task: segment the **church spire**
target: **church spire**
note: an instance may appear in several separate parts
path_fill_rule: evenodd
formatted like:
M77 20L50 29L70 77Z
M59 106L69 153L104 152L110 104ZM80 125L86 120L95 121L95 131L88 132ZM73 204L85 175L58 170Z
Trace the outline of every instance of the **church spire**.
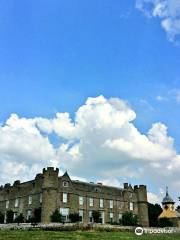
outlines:
M170 195L168 193L168 186L166 186L166 196Z

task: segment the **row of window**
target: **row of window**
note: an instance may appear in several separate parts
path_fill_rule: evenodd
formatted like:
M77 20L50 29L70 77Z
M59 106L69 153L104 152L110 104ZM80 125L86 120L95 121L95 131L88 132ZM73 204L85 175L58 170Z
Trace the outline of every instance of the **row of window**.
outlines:
M16 198L14 203L14 207L16 208L19 207L20 199L18 198ZM33 201L32 195L29 195L28 198L28 204L31 205ZM10 208L9 207L9 203L10 203L8 199L6 202L6 209ZM39 202L42 203L42 194L40 194L39 198Z
M68 221L69 215L69 208L60 208L60 212L62 216L64 221ZM105 223L105 213L102 211L100 211L100 221L101 223ZM83 209L79 209L79 213L80 221L83 222L84 216L84 211ZM109 214L109 221L112 222L114 221L114 214L115 213L111 212ZM89 211L89 222L91 223L93 222L93 218L92 211ZM122 213L119 213L118 215L119 221L122 220Z
M67 203L68 201L68 195L67 193L63 193L63 203ZM79 196L79 205L82 206L84 205L84 198L83 196ZM93 207L94 205L94 200L93 198L89 198L89 207ZM104 199L99 199L99 207L102 208L104 207ZM113 209L114 202L113 200L109 200L109 208L112 209ZM129 208L132 212L134 210L134 206L133 202L130 202L129 204Z

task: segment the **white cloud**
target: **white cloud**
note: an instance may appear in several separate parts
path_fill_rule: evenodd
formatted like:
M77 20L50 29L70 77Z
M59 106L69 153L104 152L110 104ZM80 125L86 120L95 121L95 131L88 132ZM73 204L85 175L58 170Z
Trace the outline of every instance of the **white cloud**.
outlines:
M178 0L136 0L136 8L140 10L148 17L156 17L160 19L161 24L162 28L166 31L168 38L171 41L176 42L176 38L179 36L180 32L180 1Z
M153 204L158 203L160 204L162 201L162 197L163 199L164 195L157 195L151 192L148 192L147 196L148 194L148 201Z
M172 89L167 92L165 96L158 95L156 98L157 101L162 102L167 101L165 102L169 101L173 101L179 104L180 102L180 89L176 88L174 89Z
M18 117L16 114L12 114L5 124L0 127L0 181L3 182L15 180L15 178L24 179L31 178L44 167L51 165L62 168L61 170L69 170L71 175L90 180L98 179L105 183L111 183L117 186L123 181L137 182L144 184L149 184L158 188L169 184L173 192L180 184L178 177L180 170L180 157L174 147L174 141L172 137L168 136L168 129L163 123L154 123L147 134L143 134L137 129L133 123L136 117L136 114L127 102L117 98L113 98L107 99L102 96L94 98L88 98L85 104L79 107L75 114L75 118L71 119L69 113L57 113L54 118L48 119L40 117L31 119ZM52 139L55 133L58 137L54 146ZM11 175L7 174L11 171Z

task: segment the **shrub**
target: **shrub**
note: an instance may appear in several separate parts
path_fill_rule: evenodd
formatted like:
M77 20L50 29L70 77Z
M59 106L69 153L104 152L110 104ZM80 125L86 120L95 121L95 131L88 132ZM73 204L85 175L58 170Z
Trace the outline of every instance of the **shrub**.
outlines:
M160 218L158 221L159 228L160 227L172 227L173 225L173 223L169 220L171 219L166 218L165 216L164 218Z
M20 223L24 223L24 217L22 213L18 215L14 221L14 222L19 224Z
M34 222L36 223L40 223L41 221L41 207L39 208L35 208L34 213Z
M99 211L95 211L95 209L92 213L92 216L95 223L99 223L100 221L100 215Z
M132 214L131 212L127 212L123 214L122 217L122 225L127 226L136 226L138 221L137 216Z
M62 222L62 216L59 212L57 208L51 216L51 222L55 223Z
M13 216L14 214L12 210L8 210L6 214L6 223L13 223L13 219L14 221Z
M4 223L4 213L3 215L0 211L0 222L1 224Z
M69 215L69 218L72 223L75 223L80 221L80 218L78 213L73 213Z

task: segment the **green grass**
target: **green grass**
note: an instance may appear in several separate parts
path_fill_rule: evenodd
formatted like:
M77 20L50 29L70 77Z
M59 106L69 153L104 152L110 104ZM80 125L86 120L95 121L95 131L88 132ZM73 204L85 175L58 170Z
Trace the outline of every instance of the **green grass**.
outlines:
M81 232L81 231L68 232L48 231L36 230L32 231L20 230L4 230L0 231L0 240L87 240L85 239L94 240L119 240L117 239L124 240L134 240L138 239L145 240L180 240L180 234L165 234L161 235L157 234L156 235L146 234L142 236L137 236L133 233L123 232L91 232L85 231Z

